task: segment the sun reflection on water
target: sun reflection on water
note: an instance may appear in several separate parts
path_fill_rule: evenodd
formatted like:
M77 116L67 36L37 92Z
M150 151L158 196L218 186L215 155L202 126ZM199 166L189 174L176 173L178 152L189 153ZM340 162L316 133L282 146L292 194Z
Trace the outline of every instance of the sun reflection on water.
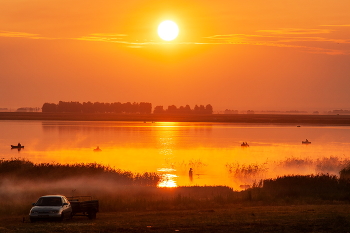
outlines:
M170 168L161 168L156 171L162 174L162 179L160 183L159 182L158 187L165 187L169 188L176 187L178 186L176 181L177 175L173 174L171 174L171 172L175 172L177 170Z

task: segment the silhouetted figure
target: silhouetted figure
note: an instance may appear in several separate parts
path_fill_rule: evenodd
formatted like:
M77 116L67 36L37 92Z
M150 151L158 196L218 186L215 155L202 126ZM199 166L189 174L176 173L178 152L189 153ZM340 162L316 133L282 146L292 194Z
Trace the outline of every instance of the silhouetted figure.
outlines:
M193 170L194 169L190 168L189 173L189 178L192 183L193 180Z
M97 148L94 149L94 151L101 151L101 150L98 145Z
M18 145L19 149L21 146L21 144L19 142Z
M311 142L307 139L304 141L302 141L302 144L311 144Z

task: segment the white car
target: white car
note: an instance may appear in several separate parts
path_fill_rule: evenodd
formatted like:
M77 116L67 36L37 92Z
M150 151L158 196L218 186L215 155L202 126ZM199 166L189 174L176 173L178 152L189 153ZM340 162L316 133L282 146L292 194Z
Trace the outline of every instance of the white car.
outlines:
M72 216L72 208L70 203L66 197L62 195L47 195L39 198L37 202L33 203L33 207L31 209L29 214L30 220L31 222L35 222L36 220L45 219L51 219L62 220L66 218L71 218Z

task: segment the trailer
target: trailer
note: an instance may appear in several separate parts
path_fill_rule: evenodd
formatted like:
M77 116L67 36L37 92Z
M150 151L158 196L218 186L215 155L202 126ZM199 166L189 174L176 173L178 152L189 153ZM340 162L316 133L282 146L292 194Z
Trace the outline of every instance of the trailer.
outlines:
M93 201L92 196L75 196L71 197L67 197L71 205L72 209L72 217L75 216L86 216L90 219L95 219L96 217L97 212L99 212L99 202L98 200L94 200Z

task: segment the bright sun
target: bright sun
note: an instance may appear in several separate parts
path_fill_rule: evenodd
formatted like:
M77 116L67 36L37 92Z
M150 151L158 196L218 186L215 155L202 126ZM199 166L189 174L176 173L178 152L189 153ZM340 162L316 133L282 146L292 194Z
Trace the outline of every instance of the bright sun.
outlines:
M168 20L166 20L159 24L158 29L158 34L160 38L166 41L170 41L175 39L178 35L179 33L179 29L176 23L172 21Z

